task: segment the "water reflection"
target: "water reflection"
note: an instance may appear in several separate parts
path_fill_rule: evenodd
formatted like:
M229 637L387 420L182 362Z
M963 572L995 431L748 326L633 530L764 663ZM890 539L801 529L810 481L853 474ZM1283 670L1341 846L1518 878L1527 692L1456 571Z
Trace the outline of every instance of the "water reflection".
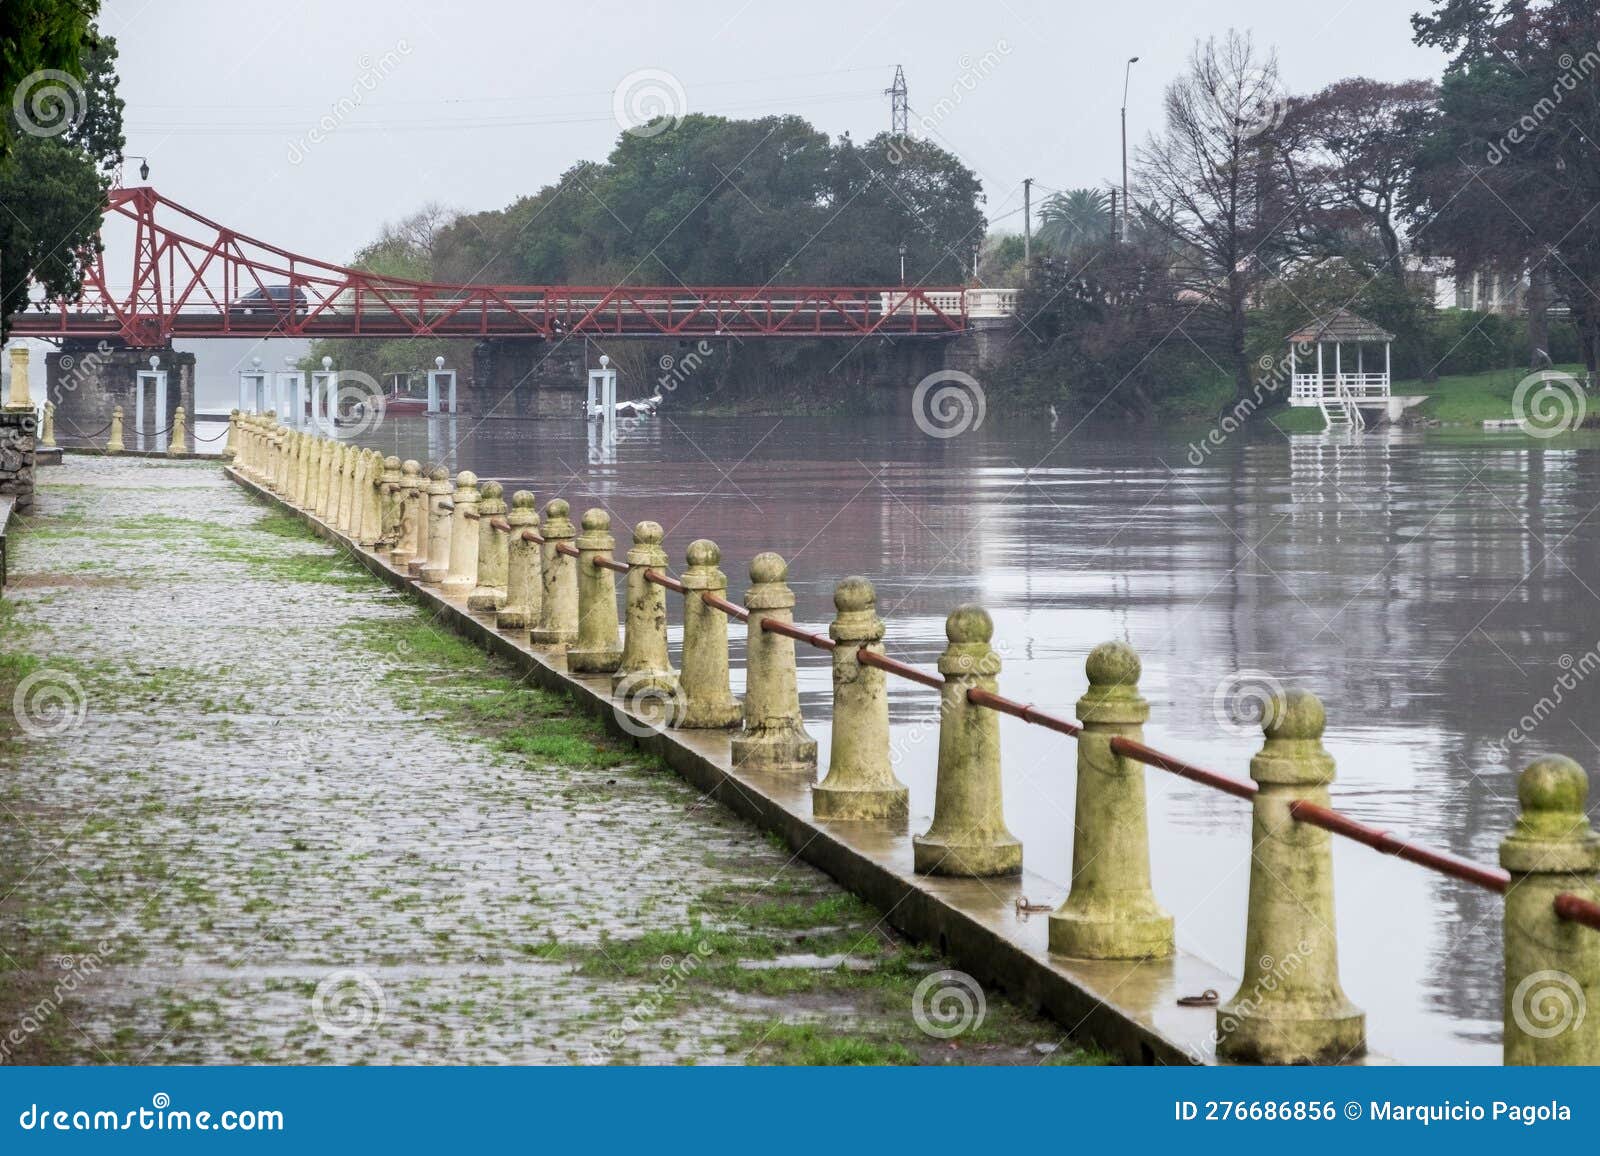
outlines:
M859 572L877 584L891 654L929 664L943 644L943 615L961 600L979 600L995 614L1004 692L1069 715L1084 684L1082 659L1095 642L1124 638L1142 653L1152 742L1225 772L1242 775L1260 739L1225 732L1215 714L1215 687L1234 671L1258 669L1317 691L1329 710L1328 746L1340 763L1335 798L1353 815L1488 863L1515 814L1514 770L1544 750L1597 762L1591 738L1600 689L1584 682L1508 761L1494 747L1565 671L1560 657L1583 655L1600 641L1594 579L1600 520L1592 517L1599 442L1551 444L1517 436L1377 433L1342 440L1236 437L1197 467L1188 462L1185 437L1082 429L1063 441L1042 426L996 423L943 442L921 435L910 421L845 419L691 419L668 415L632 428L594 465L583 422L390 419L370 440L388 452L440 462L584 506L605 505L620 528L647 517L662 522L675 563L693 537L715 538L738 598L753 554L775 548L790 560L800 622L826 623L835 580ZM1368 1011L1373 1047L1410 1060L1498 1060L1499 899L1352 845L1335 850L1345 988ZM1247 809L1205 788L1150 772L1152 841L1157 892L1177 918L1180 944L1236 972L1241 965L1249 844ZM1075 755L1070 742L1004 719L1008 819L1034 868L1067 889ZM913 828L931 813L936 721L930 691L895 682L891 702L899 776L912 787ZM826 656L802 653L801 690L808 717L825 719L829 690Z

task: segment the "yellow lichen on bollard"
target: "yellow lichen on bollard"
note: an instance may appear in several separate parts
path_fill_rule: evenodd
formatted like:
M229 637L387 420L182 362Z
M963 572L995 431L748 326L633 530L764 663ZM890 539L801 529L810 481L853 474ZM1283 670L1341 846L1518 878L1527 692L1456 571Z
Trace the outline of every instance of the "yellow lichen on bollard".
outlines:
M296 463L296 473L294 487L294 503L298 508L305 509L309 503L309 492L315 440L308 432L300 431L297 436L298 453Z
M390 550L390 564L399 569L406 569L419 550L419 528L423 519L422 510L422 482L420 465L416 460L408 459L402 463L398 499L399 518L396 543Z
M30 351L28 346L19 343L10 347L11 370L10 389L7 407L13 409L31 409L32 405L29 384Z
M453 526L451 507L453 490L447 469L441 465L430 469L426 498L428 505L428 535L427 558L416 576L425 584L439 584L447 577Z
M570 520L570 505L563 499L553 499L546 503L543 520L543 544L541 550L542 582L540 616L530 634L531 643L563 648L576 640L578 635L578 594L576 560L558 550L559 545L570 542L577 534Z
M582 674L609 674L619 669L622 653L614 571L596 563L602 558L611 560L616 542L610 531L610 516L604 509L592 508L583 513L582 533L577 540L578 636L567 652L568 670Z
M540 523L535 496L531 491L520 490L514 493L506 521L511 527L507 549L507 598L497 614L496 624L498 629L506 631L520 631L529 629L536 623L542 598L540 542L526 540L527 533L537 536Z
M993 619L980 607L968 603L949 613L946 624L948 645L937 662L943 676L934 814L927 834L913 838L914 868L918 873L972 877L1011 875L1022 871L1022 844L1009 831L1004 822L998 714L968 702L967 693L973 686L994 693L1000 661L991 646Z
M1561 918L1553 907L1557 896L1566 892L1592 902L1600 900L1595 872L1600 869L1600 838L1590 824L1587 806L1588 778L1582 767L1568 758L1556 756L1537 759L1522 772L1518 782L1519 815L1515 827L1500 847L1500 862L1510 875L1504 906L1504 990L1503 1063L1509 1066L1600 1065L1600 931Z
M627 555L625 630L622 656L613 680L613 692L634 708L649 711L654 722L665 722L677 706L678 674L671 667L668 648L666 589L645 576L651 570L664 571L669 561L662 545L665 531L657 522L646 520L635 524L632 545Z
M1049 920L1049 949L1058 954L1091 959L1135 959L1167 957L1175 951L1173 918L1156 903L1151 884L1144 765L1113 753L1110 743L1117 735L1141 742L1150 707L1137 688L1142 665L1136 651L1122 642L1109 642L1093 648L1085 663L1090 687L1077 703L1077 716L1084 726L1077 743L1076 799L1073 828L1071 893Z
M476 475L470 471L461 471L457 475L452 514L448 572L443 581L443 592L450 597L466 598L477 585L478 551L477 507L479 498Z
M478 567L475 587L469 595L467 604L470 609L487 612L496 612L505 604L507 593L509 543L507 534L494 524L503 520L508 510L503 498L503 485L497 481L489 481L482 486L478 508Z
M57 448L55 437L55 405L52 401L46 400L43 405L41 429L39 448L52 449Z
M876 614L875 587L864 577L851 576L838 583L833 594L837 615L828 632L838 645L832 651L833 699L829 769L825 779L813 788L813 816L819 819L873 821L904 825L909 816L909 789L895 777L891 756L887 689L883 670L859 662L861 649L883 654L884 621Z
M228 426L224 446L221 453L221 457L224 462L233 462L237 460L239 420L241 415L239 410L235 408L230 411Z
M1259 788L1253 803L1252 850L1243 977L1239 991L1217 1009L1218 1057L1235 1062L1277 1064L1328 1064L1360 1057L1366 1052L1365 1015L1346 998L1339 981L1330 833L1292 818L1290 806L1300 800L1326 807L1336 767L1320 741L1326 721L1322 705L1315 695L1296 689L1273 697L1263 714L1264 746L1251 760L1250 771Z
M108 441L106 448L108 452L114 453L124 452L123 423L124 419L122 406L118 405L113 408Z
M787 562L777 553L765 552L753 558L749 572L752 584L746 593L745 604L750 613L747 628L746 663L746 692L743 709L743 731L732 739L731 755L734 766L742 769L803 772L814 775L817 767L817 743L805 730L798 696L795 641L789 636L762 628L763 617L792 626L795 596L787 584Z
M686 553L686 568L680 580L685 588L682 670L679 681L679 705L669 723L675 727L700 729L723 728L738 725L744 712L738 699L731 693L729 677L729 652L727 615L703 602L704 592L720 597L727 595L728 577L717 567L721 557L720 550L711 540L700 539L690 543Z
M329 437L320 438L321 448L320 459L321 463L319 480L317 490L318 501L316 513L325 523L331 523L331 515L336 504L337 484L337 463L339 444Z
M167 449L168 455L175 455L187 453L187 417L184 407L180 406L174 411L173 423Z
M358 538L365 490L372 483L374 471L374 452L348 444L345 448L345 462L342 473L340 505L337 527L340 533L352 539Z

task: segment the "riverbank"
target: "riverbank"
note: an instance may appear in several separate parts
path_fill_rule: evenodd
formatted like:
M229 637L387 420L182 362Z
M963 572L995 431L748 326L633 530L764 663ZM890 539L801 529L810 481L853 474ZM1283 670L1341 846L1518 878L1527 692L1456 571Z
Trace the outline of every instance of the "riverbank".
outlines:
M923 1032L913 1012L919 988L944 962L892 932L880 914L570 706L443 629L292 520L253 503L212 464L74 457L43 480L37 513L14 535L12 581L4 593L0 688L24 708L4 721L0 832L0 1061L32 1063L1077 1063L1097 1060L1052 1024L991 993L981 1022L948 1039Z
M1419 380L1395 381L1390 392L1396 395L1426 394L1428 400L1407 413L1407 422L1436 422L1443 426L1481 429L1484 420L1508 420L1513 418L1512 398L1519 383L1529 375L1527 370L1498 369L1472 374L1444 376L1428 384ZM1284 433L1321 433L1325 425L1320 408L1283 408L1272 410L1267 416ZM1585 370L1580 363L1553 367L1583 382ZM1600 414L1592 414L1590 424L1600 420Z

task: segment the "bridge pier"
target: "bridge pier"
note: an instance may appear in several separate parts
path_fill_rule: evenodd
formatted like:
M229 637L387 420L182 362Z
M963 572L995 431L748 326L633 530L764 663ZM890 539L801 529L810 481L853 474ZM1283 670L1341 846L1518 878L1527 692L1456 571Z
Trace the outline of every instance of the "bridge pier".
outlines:
M139 349L114 346L108 342L68 340L60 350L46 356L46 397L56 405L57 437L69 444L102 444L116 407L122 406L129 428L136 428L137 374L150 371L149 357L159 357L159 370L168 373L164 412L158 412L153 390L146 389L144 429L151 432L170 428L180 406L189 415L195 414L194 380L196 355L167 348Z

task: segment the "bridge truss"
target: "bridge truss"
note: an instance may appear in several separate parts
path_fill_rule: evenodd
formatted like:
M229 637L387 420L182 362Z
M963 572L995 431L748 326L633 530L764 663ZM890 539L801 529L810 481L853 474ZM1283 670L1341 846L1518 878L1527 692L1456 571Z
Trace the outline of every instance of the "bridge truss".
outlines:
M105 220L133 229L132 266L124 280L114 280L103 249L91 262L79 301L38 302L14 318L15 337L110 339L131 347L165 347L174 337L560 337L565 335L792 338L955 335L967 329L967 292L959 287L667 286L543 286L426 283L387 277L298 255L210 220L144 186L111 190Z

